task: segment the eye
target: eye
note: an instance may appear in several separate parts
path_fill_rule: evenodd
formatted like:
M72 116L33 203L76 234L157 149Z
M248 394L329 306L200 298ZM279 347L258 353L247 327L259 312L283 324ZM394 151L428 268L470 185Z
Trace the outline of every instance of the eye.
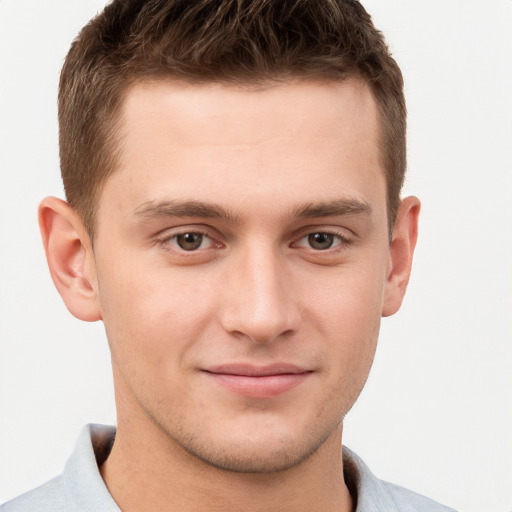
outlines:
M193 252L202 249L208 249L215 246L215 242L207 235L203 233L190 231L190 232L179 233L167 238L161 242L164 244L170 246L175 249L188 252Z
M301 237L293 246L301 248L312 249L316 251L325 251L329 249L335 248L341 245L350 243L350 240L346 237L340 234L324 231L319 231L307 234Z
M175 236L176 244L182 249L188 251L199 249L203 243L204 238L207 238L203 234L199 233L186 233Z
M322 250L329 249L334 244L336 236L330 233L318 232L320 233L313 233L308 235L307 238L309 245L314 249L318 250Z

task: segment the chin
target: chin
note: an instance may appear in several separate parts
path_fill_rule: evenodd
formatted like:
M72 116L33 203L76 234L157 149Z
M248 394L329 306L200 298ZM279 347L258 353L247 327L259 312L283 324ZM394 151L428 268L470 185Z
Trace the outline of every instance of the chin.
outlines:
M324 432L322 436L319 432L311 432L307 435L292 435L288 432L287 434L278 436L269 434L265 436L261 431L254 433L257 435L240 437L235 435L225 439L211 438L207 441L194 436L187 437L186 441L175 439L186 452L210 466L230 472L260 474L282 472L299 465L307 460L318 451L333 431Z
M203 462L213 467L231 472L260 474L281 472L292 468L300 464L309 458L319 447L303 447L293 446L289 448L272 448L267 447L263 450L258 446L232 446L225 450L216 450L211 447L205 450L194 449L188 446L188 452Z

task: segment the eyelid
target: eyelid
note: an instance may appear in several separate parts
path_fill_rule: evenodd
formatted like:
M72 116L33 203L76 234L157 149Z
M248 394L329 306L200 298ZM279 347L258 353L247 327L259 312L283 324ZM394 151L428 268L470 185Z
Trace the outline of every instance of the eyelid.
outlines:
M187 252L185 253L199 252L199 251L208 249L211 247L203 247L203 245L211 245L214 240L206 234L197 232L187 231L188 232L176 234L168 238L166 242L173 246L176 250L181 251ZM201 241L199 247L192 249L187 250L180 246L178 240L179 237L186 234L192 234L197 235L201 237Z
M212 249L225 247L225 244L218 240L223 238L216 230L203 224L189 224L164 229L155 235L154 239L156 244L160 245L165 250L181 255L191 257L199 253L203 253ZM335 227L319 225L311 225L302 228L295 233L289 246L293 248L301 248L308 249L313 252L331 252L341 248L354 242L355 235L347 228ZM170 243L171 240L175 240L179 236L188 233L198 234L211 240L208 248L198 249L188 251L179 247L176 243ZM310 246L302 245L298 244L314 233L322 233L334 236L338 238L339 242L326 249L316 249Z
M155 237L155 243L159 245L166 251L189 257L215 248L220 248L224 245L216 239L221 238L212 234L212 230L207 228L203 225L197 225L191 224L172 228L168 228L158 233ZM198 249L188 251L179 247L177 243L171 243L172 240L176 241L177 237L188 233L200 235L210 240L209 247Z
M301 229L291 244L291 247L303 247L316 252L326 252L335 250L341 246L350 244L354 241L353 236L348 234L346 229L318 226L309 226L306 228ZM328 234L339 238L340 242L324 250L314 249L313 247L299 246L299 242L304 240L311 235L316 233Z

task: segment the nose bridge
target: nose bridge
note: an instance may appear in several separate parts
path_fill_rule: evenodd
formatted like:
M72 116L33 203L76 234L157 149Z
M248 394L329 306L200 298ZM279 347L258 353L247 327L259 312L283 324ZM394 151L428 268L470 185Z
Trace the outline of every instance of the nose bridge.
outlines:
M287 274L285 266L279 251L269 243L260 243L240 250L230 270L228 299L225 304L223 315L224 328L231 332L241 334L258 342L270 342L282 335L296 329L299 316L291 289L287 282Z

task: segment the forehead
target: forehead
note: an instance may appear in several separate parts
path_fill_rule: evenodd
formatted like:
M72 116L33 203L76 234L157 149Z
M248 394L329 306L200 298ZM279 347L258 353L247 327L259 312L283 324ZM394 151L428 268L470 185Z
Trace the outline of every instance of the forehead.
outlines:
M126 94L121 113L121 148L118 170L106 181L104 193L123 189L123 196L117 200L127 208L142 202L179 199L225 202L239 209L245 199L275 200L302 203L310 201L337 199L340 194L357 199L368 192L368 186L377 184L384 199L384 176L378 153L378 113L372 93L364 82L351 79L343 82L294 81L281 83L269 83L262 87L238 87L220 84L194 85L166 81L146 82L132 87ZM373 198L361 197L367 203Z
M258 135L268 138L273 136L310 137L313 128L318 137L336 132L342 137L372 136L378 132L377 107L373 96L367 84L361 80L353 78L341 82L293 80L283 82L273 81L254 86L213 83L198 85L168 80L148 81L136 84L128 89L123 103L122 114L126 134L136 126L138 131L153 130L157 124L169 130L172 118L176 119L175 134L180 136L182 144L198 144L226 142L230 144L256 143ZM223 128L219 131L211 131L214 124Z

